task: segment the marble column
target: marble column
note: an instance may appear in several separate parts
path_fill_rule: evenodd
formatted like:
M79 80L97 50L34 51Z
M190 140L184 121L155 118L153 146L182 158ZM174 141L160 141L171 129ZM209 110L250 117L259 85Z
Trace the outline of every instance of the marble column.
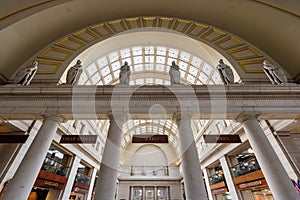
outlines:
M6 191L4 195L3 200L27 200L35 181L42 166L44 160L53 138L62 119L54 115L48 115L44 117L44 121L27 152L23 159Z
M81 159L77 156L75 156L72 166L69 173L67 182L65 186L65 187L61 200L69 200L70 196L77 173L80 162Z
M125 122L125 116L121 114L115 114L110 117L110 124L108 132L104 150L100 167L99 177L97 181L96 189L95 194L95 200L111 200L115 199L116 185L117 181L117 177L119 166L120 153L122 134L122 129Z
M96 178L97 173L97 169L95 168L93 168L92 176L91 177L89 189L87 199L91 199L94 186Z
M219 159L222 167L227 186L229 190L230 195L232 199L242 199L239 193L234 184L230 168L226 157L224 156L223 156Z
M170 190L170 186L167 186L166 189L166 200L170 200L170 194L169 196Z
M146 199L146 190L145 186L143 186L142 193L142 198L143 200Z
M213 197L212 192L210 188L210 184L207 168L204 168L203 171L205 182L207 190L209 200L213 200Z
M196 145L194 139L194 135L192 131L191 124L191 116L187 114L176 115L175 117L178 128L179 141L182 167L186 199L191 200L207 200L206 192L205 188L201 169L197 150Z
M241 122L245 131L246 135L253 150L258 161L262 171L268 184L273 195L275 200L299 200L300 198L295 189L288 175L276 154L263 130L258 122L258 121L254 115L240 115L237 119L237 121Z

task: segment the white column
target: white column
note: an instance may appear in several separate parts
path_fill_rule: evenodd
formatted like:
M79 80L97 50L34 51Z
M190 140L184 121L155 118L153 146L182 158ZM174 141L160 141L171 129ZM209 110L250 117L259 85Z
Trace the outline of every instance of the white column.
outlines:
M72 166L70 170L67 182L62 196L61 200L69 200L72 189L77 173L80 162L81 159L77 156L75 156Z
M200 166L199 158L194 139L194 135L192 131L191 124L191 116L187 114L182 114L175 117L179 132L178 131L179 138L179 142L181 154L181 159L183 174L184 182L186 197L189 200L207 200L205 187Z
M129 200L133 200L134 192L134 186L130 186L130 192L131 190Z
M94 186L97 173L97 169L95 168L93 168L92 176L91 177L89 189L88 193L87 200L90 200L91 199Z
M60 120L57 116L51 115L44 117L44 121L32 143L22 161L11 182L9 185L7 190L4 195L3 200L26 200L30 193L35 181L42 166L44 160L53 138L57 130Z
M167 196L166 200L170 200L169 192L170 188L170 186L167 186L166 189L166 198Z
M118 171L119 167L120 152L122 135L122 129L125 122L125 119L124 115L118 115L114 114L110 119L110 124L104 150L100 167L99 177L97 181L95 197L95 200L113 200L115 197L117 178Z
M207 168L204 168L203 171L205 182L206 186L209 199L209 200L213 200L213 196L210 188L210 181L209 180Z
M237 190L234 184L232 176L228 162L225 156L224 156L219 159L224 173L224 177L226 181L227 186L229 190L231 198L234 199L241 199L241 198L238 191Z
M260 125L254 115L241 115L237 120L241 122L245 131L246 135L258 161L266 180L275 199L276 200L296 200L300 199L300 197L297 193L287 173L281 163Z

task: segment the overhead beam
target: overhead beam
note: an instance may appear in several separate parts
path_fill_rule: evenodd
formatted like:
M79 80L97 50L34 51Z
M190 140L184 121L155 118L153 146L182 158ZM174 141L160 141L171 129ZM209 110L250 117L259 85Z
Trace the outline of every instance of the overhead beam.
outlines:
M260 119L294 119L300 117L300 86L293 84L276 86L270 85L236 85L227 86L219 85L196 85L190 86L186 85L164 86L126 86L122 85L108 86L70 86L66 85L54 86L49 85L29 86L24 87L13 85L0 86L0 117L4 119L40 119L45 114L51 113L60 115L66 119L107 119L108 115L121 112L127 114L129 118L139 119L154 118L161 119L166 118L171 119L175 113L190 113L194 118L201 119L233 119L241 113L256 113Z

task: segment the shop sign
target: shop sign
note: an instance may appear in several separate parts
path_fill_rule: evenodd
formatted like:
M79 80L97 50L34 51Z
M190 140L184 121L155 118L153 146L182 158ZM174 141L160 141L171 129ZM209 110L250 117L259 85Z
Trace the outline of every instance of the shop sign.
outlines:
M244 183L239 185L239 188L242 189L243 189L256 186L261 185L262 185L262 181L252 181L254 182Z
M239 136L240 135L203 135L204 139L205 142L208 143L240 143L242 142Z
M213 190L212 193L215 194L223 194L227 192L227 189L225 188L218 188L220 189Z
M53 186L54 187L58 187L59 185L60 184L52 181L47 181L47 180L43 183L46 185Z
M27 139L30 136L28 135L0 135L0 143L25 143Z
M73 191L77 193L83 194L87 194L88 192L89 191L78 187L75 187Z
M168 143L168 136L166 135L133 135L132 139L132 143Z
M60 143L80 143L95 144L97 140L98 135L63 135L60 140Z
M60 190L63 189L64 186L65 185L54 181L42 179L38 178L35 183L34 186L45 188L52 188Z

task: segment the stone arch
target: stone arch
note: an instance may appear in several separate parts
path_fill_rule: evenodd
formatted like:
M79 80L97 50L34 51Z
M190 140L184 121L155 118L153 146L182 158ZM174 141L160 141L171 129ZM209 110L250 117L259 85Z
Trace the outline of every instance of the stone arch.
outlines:
M26 63L23 65L28 65L35 57L39 63L39 70L37 75L35 78L37 82L44 82L51 79L57 83L63 73L70 62L83 51L89 47L99 42L118 34L134 31L141 31L147 29L166 31L173 31L182 34L206 44L216 50L229 60L243 81L262 79L266 79L266 77L263 73L261 63L265 58L278 65L275 61L253 45L239 37L225 31L212 26L190 20L171 17L153 16L149 17L141 16L139 17L123 18L111 21L101 23L89 26L69 34L57 40L40 51L35 55Z
M161 147L158 146L153 144L147 144L140 146L134 153L134 154L132 158L132 165L139 166L165 166L168 164L168 160L167 156ZM147 159L145 161L143 158L144 155L147 155Z

